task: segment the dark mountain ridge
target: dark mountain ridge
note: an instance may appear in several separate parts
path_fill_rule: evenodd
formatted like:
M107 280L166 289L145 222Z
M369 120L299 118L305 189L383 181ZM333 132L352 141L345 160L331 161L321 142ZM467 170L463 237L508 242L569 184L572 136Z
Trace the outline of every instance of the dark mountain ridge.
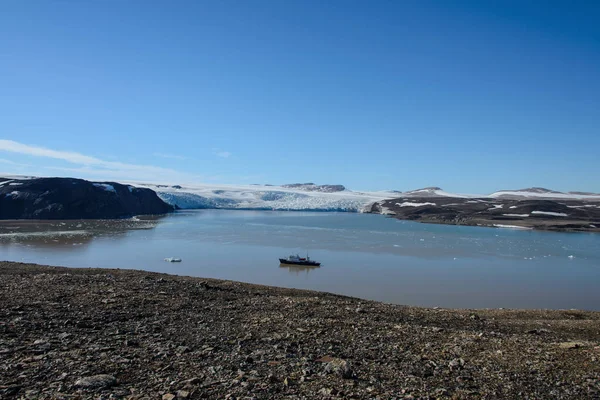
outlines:
M173 207L160 199L152 189L139 188L114 182L91 182L83 179L63 178L5 179L0 178L0 219L109 219L126 218L138 215L163 214L173 211Z

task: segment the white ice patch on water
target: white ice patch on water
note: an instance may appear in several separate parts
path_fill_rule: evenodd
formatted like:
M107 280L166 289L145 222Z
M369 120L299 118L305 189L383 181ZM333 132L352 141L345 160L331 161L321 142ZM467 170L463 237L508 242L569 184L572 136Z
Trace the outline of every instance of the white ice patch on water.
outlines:
M544 215L555 216L562 217L566 217L569 215L565 213L550 212L544 211L532 211L531 214Z
M514 217L529 217L529 214L503 214L503 216Z
M18 186L23 184L19 182L12 182L14 183L9 183L9 186Z
M21 194L20 193L19 191L12 191L11 193L7 193L5 196L6 198L9 197L17 197Z
M108 191L116 193L116 191L113 185L100 183L93 183L94 186L97 187L104 189L106 191Z
M422 206L431 205L435 206L437 204L435 203L428 202L422 203L408 202L405 202L401 203L395 203L400 207L418 207Z

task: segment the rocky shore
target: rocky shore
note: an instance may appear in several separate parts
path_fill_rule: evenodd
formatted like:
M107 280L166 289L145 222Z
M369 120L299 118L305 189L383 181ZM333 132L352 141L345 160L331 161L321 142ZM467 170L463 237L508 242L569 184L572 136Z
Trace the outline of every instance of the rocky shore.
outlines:
M470 310L428 309L391 305L324 293L268 287L225 281L184 277L129 270L69 269L5 262L0 262L0 399L270 399L347 398L370 399L543 399L600 399L600 313L581 311Z

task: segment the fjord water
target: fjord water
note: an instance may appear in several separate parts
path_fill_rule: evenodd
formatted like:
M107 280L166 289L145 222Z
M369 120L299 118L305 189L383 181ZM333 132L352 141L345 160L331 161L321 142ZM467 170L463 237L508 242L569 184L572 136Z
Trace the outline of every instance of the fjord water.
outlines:
M388 218L378 215L342 213L199 210L178 212L165 217L114 221L6 221L0 224L0 259L63 266L143 269L174 274L226 279L270 285L325 291L400 304L468 308L574 308L600 310L600 235L422 224ZM304 255L308 250L314 259L322 262L322 268L280 267L277 258L297 253ZM165 257L182 257L183 263L166 263Z

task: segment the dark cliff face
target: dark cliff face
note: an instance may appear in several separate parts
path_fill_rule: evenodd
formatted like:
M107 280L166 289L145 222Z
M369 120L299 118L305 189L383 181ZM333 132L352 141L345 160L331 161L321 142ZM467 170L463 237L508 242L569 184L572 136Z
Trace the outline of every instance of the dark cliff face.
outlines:
M135 215L162 214L173 211L173 207L162 201L153 190L142 188L137 188L112 182L97 183L80 179L66 178L37 178L31 179L0 181L0 219L104 219L127 218Z

